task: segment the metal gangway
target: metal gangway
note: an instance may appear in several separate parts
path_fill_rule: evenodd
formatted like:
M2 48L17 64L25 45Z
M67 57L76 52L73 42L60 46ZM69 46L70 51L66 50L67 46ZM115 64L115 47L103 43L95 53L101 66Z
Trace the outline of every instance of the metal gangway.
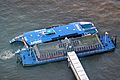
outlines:
M82 66L82 65L79 60L75 52L73 51L71 52L67 52L68 62L70 66L73 71L74 75L76 76L77 80L89 80L89 79Z

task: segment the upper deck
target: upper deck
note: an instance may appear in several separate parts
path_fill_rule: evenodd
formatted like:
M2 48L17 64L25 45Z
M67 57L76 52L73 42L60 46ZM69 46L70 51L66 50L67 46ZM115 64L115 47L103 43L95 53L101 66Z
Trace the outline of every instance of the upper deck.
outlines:
M32 45L40 43L42 43L50 41L59 39L72 36L79 36L77 35L81 36L88 35L96 34L98 32L95 26L90 22L73 22L75 23L71 23L67 25L62 26L58 26L46 29L43 29L31 31L23 34L24 36L24 38L26 42L28 45Z

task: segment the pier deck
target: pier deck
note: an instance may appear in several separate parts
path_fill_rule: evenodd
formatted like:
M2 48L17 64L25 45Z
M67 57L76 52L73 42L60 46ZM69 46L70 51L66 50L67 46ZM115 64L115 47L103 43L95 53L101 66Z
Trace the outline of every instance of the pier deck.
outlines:
M89 80L89 79L82 66L82 65L79 60L75 52L73 50L72 52L68 52L67 55L69 64L75 75L77 79L78 80Z

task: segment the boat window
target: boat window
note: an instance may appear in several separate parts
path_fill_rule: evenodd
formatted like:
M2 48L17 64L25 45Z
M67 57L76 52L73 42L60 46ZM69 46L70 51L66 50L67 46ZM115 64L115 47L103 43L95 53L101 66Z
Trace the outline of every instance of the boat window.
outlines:
M55 34L55 31L52 29L48 29L47 31L46 29L45 35L48 35Z
M82 28L87 29L88 28L92 28L94 26L91 24L82 24L82 26L81 24Z
M89 30L84 31L87 32L91 34L94 34L98 32L94 29L91 29Z

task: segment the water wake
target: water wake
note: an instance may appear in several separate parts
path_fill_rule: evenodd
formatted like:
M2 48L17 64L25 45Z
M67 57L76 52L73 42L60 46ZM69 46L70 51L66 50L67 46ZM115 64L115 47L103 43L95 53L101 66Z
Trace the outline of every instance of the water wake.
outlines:
M1 51L0 56L1 61L2 60L6 60L10 59L16 55L13 53L12 54L12 50L4 50L6 51Z

